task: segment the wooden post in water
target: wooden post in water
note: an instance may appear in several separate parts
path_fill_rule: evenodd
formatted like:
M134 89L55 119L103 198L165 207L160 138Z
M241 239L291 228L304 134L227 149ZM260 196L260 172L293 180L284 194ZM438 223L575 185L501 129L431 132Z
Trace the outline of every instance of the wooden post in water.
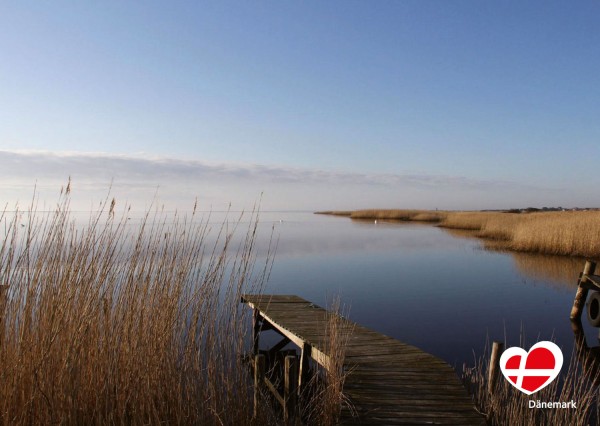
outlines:
M254 355L258 354L259 350L260 327L260 320L261 318L260 314L258 310L254 310L253 313L253 341L252 352Z
M591 261L586 261L584 268L583 273L578 286L570 316L571 320L575 320L580 319L584 307L588 292L588 289L581 285L587 281L587 275L591 275L595 273L596 263Z
M296 415L297 395L298 373L296 358L294 355L289 355L285 357L284 374L284 399L285 403L284 408L284 420L285 424L292 424L295 420Z
M490 362L488 374L488 391L491 395L493 393L496 385L499 369L499 363L500 357L503 351L504 344L500 342L494 341L493 343Z
M259 410L260 398L261 386L264 380L265 368L265 356L262 354L257 354L254 358L254 398L253 415L255 419L258 415Z

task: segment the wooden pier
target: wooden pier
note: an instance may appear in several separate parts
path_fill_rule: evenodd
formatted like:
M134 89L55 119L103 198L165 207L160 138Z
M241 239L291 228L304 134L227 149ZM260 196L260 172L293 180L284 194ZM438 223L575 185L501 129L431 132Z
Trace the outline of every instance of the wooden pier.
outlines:
M344 327L353 329L346 345L343 369L347 373L342 390L350 403L342 408L341 424L381 425L428 424L485 425L484 417L476 411L473 403L452 367L440 359L417 348L376 332L346 319L342 319ZM274 329L283 339L267 352L271 354L283 348L292 341L300 350L299 369L288 377L289 369L293 365L291 357L286 357L286 393L277 397L284 407L284 417L287 421L293 413L288 401L294 400L306 384L310 362L317 363L325 369L329 369L332 362L327 353L327 311L298 296L270 295L244 295L241 300L254 310L254 353L256 357L255 380L262 381L260 369L264 369L264 358L259 354L260 332ZM290 383L298 389L295 393L290 390Z

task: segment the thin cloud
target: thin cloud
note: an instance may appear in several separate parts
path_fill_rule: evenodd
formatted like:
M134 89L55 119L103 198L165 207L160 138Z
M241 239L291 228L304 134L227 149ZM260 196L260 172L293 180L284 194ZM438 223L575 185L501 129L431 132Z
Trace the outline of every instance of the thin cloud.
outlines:
M278 184L376 186L389 187L436 188L482 190L505 188L533 189L540 190L544 189L506 181L473 179L468 177L419 174L375 174L340 172L314 169L252 164L218 164L200 161L140 155L136 156L101 153L56 152L36 151L0 151L0 174L6 187L27 178L31 183L35 178L41 183L51 180L65 180L68 175L81 184L92 185L99 180L104 187L106 180L114 180L115 184L148 188L174 181L195 182L218 182L222 183L249 182Z
M206 161L150 156L145 154L125 155L102 153L27 151L0 151L0 205L22 204L31 200L34 184L36 197L50 207L70 176L72 180L72 205L80 209L88 209L110 196L116 198L119 205L128 205L140 210L159 204L171 209L190 209L196 199L203 209L251 209L259 200L264 210L340 210L366 208L497 209L528 206L594 205L595 195L553 188L542 188L508 181L475 179L470 177L407 173L355 173L293 167L254 164L212 163Z

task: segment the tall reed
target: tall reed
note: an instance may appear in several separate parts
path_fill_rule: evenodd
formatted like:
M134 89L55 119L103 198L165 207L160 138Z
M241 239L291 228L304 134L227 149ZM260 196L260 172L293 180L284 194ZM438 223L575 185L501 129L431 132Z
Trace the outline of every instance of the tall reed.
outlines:
M353 333L355 324L345 319L349 313L349 308L342 304L340 297L336 296L329 304L324 320L324 351L328 358L329 362L325 369L315 364L315 371L309 386L312 390L312 394L304 405L302 416L308 424L317 424L327 426L339 425L342 409L346 409L349 415L353 416L353 408L343 392L344 383L346 378L351 372L345 369L344 364L347 348Z
M5 228L0 250L0 283L8 288L0 318L0 423L5 425L78 424L250 424L252 416L251 378L241 356L246 348L250 328L246 310L239 303L241 293L261 291L270 271L272 255L268 255L265 264L258 265L254 250L257 228L257 211L250 213L250 223L244 231L239 222L225 222L215 229L195 211L188 216L177 214L170 216L160 210L148 211L137 225L127 220L128 211L117 214L114 200L107 202L82 225L74 220L70 208L70 183L52 213L38 212L34 202L27 211L12 213L5 209L0 215ZM256 421L266 424L272 416L266 405Z
M532 213L528 222L521 222L515 229L509 246L514 250L541 252L550 254L595 257L600 257L600 211L583 211L579 212L564 212Z

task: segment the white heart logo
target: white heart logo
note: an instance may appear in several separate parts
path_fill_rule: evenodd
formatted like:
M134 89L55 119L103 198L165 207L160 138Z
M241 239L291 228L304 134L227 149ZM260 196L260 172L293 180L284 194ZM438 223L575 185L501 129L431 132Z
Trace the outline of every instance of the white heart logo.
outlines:
M562 367L563 361L563 356L562 352L558 346L552 342L548 341L541 341L536 344L527 352L523 349L519 347L512 347L504 351L500 359L500 367L503 374L510 384L525 394L530 395L542 389L551 383L558 375Z

